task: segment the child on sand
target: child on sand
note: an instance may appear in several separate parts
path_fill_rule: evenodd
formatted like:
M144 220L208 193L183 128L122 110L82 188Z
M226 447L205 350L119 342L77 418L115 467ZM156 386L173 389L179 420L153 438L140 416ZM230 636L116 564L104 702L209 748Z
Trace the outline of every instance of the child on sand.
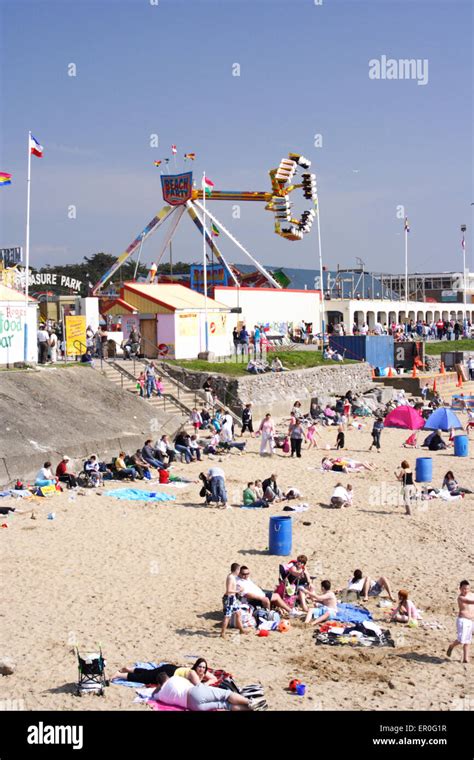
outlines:
M321 436L317 429L317 426L315 422L312 422L307 429L307 433L308 449L315 448L319 448L316 439L317 435L320 439Z
M336 442L336 450L345 448L345 437L344 426L343 424L339 424Z

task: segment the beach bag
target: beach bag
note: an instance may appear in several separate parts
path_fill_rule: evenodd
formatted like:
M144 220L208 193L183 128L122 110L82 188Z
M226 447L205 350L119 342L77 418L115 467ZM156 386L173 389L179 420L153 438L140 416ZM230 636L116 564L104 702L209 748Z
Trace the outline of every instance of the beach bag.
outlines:
M285 437L283 444L282 449L284 453L289 453L290 449L290 445L288 437Z

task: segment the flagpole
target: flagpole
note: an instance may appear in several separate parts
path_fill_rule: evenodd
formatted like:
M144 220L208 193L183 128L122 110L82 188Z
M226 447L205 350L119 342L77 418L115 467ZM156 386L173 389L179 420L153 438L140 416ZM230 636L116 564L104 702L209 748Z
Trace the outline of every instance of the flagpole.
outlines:
M404 228L405 236L405 296L406 310L405 319L408 319L408 232L407 221L405 218L405 230Z
M316 195L317 211L317 221L318 243L319 256L320 278L320 289L321 311L321 320L322 342L322 351L324 356L324 342L325 330L324 307L324 289L323 272L322 253L321 240L319 196Z
M206 175L203 171L202 183L203 199L203 282L205 302L205 351L208 352L208 314L207 291L207 279L206 256L206 236L207 232L206 225L206 194L205 179Z
M463 296L464 316L463 321L466 320L467 289L466 264L466 256L465 237L465 233L467 229L467 226L463 224L461 227L461 231L463 236L461 244L463 252Z
M28 305L29 291L29 248L30 226L30 191L31 169L31 150L30 146L31 142L31 130L28 133L28 157L27 180L27 204L26 227L25 256L25 304Z

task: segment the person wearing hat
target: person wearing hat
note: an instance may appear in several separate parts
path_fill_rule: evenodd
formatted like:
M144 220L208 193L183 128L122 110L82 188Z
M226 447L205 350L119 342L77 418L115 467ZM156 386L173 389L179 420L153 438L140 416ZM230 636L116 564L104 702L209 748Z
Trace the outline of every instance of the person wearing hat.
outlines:
M60 482L64 482L67 484L67 488L76 488L78 484L77 483L77 476L68 469L70 460L69 456L63 455L61 462L57 465L56 472L56 476Z

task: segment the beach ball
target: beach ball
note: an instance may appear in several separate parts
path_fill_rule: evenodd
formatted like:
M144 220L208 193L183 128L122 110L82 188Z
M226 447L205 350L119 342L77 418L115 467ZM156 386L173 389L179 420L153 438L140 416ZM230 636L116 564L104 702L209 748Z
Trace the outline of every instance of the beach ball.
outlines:
M278 625L277 630L280 632L288 632L290 629L290 625L289 621L286 620L282 620Z
M264 629L263 629L259 631L257 635L260 637L268 637L269 635L269 631Z

